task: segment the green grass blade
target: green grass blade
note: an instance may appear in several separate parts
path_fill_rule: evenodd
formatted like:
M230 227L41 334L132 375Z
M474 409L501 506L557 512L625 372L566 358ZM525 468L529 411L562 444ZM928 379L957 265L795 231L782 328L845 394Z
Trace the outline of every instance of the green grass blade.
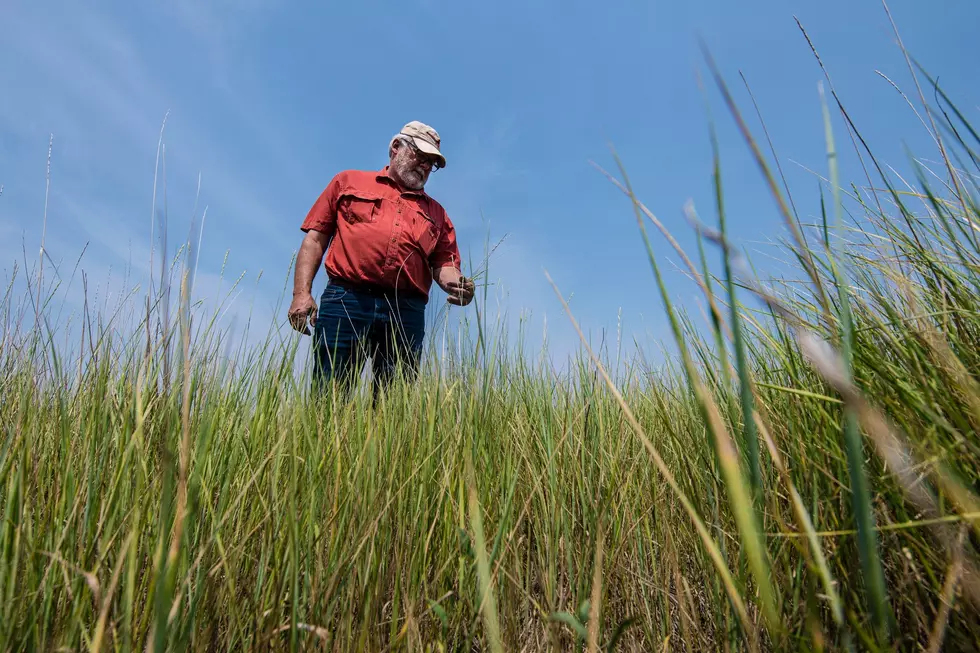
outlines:
M682 361L688 383L697 400L706 426L712 437L729 496L729 502L734 515L747 559L758 589L763 610L768 626L776 634L782 629L772 586L763 536L754 508L751 489L744 477L735 447L722 421L716 405L704 390L690 357L686 341L647 235L638 203L624 168L619 159L615 157L633 205L649 259Z
M483 517L477 492L475 474L471 459L467 456L467 481L468 509L470 517L470 525L473 530L480 594L480 602L486 634L489 641L490 649L494 653L500 653L504 650L500 632L500 627L496 600L491 575L483 524Z
M852 506L858 533L859 551L870 611L876 627L882 635L886 635L890 627L890 612L867 476L864 464L863 442L859 430L857 414L845 406L843 431L846 448L851 489ZM839 297L839 317L841 346L848 382L853 378L853 335L848 288L849 284L843 270L839 267L836 243L831 242L830 260ZM841 213L838 165L830 114L820 85L821 103L825 132L836 236L841 242L846 238Z
M722 253L723 273L728 297L733 345L736 361L736 368L739 379L739 393L743 422L742 441L749 463L749 478L753 502L760 522L763 514L763 497L764 491L758 438L753 417L754 412L752 391L749 376L748 361L743 339L741 319L739 314L734 275L732 271L729 249L723 246ZM709 124L713 163L713 181L721 236L727 243L727 227L722 180L720 153L713 123L709 118Z

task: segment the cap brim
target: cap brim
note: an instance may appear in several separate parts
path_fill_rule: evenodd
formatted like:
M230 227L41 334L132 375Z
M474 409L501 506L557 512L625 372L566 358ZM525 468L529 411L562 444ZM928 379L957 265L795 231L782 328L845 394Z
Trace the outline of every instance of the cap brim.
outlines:
M420 151L437 157L439 160L440 167L446 168L446 160L444 156L434 145L423 139L416 137L412 137L412 139Z

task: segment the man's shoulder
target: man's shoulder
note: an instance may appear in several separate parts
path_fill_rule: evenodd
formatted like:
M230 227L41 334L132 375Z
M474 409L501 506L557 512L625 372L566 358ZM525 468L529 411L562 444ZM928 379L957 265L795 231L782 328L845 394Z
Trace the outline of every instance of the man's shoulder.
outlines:
M369 188L379 186L378 175L378 171L353 169L346 169L335 174L330 183L345 188Z

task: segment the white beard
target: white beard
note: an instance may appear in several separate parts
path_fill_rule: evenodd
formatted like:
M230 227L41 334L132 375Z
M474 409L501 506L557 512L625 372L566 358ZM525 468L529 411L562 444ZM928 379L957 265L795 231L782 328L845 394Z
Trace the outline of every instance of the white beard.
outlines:
M399 153L392 162L392 166L395 170L404 186L412 190L421 190L424 186L424 173L413 166L411 161L406 161L408 156Z
M423 177L421 173L414 169L401 171L402 180L405 186L413 190L421 190L424 186Z

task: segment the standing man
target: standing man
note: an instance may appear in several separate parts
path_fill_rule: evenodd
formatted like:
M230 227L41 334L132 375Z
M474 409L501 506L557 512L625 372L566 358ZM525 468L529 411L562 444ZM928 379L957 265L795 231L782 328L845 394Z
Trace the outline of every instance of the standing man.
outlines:
M462 276L454 226L442 206L423 190L431 172L446 166L438 133L429 126L413 120L391 139L388 150L389 164L379 171L346 170L337 174L324 189L301 225L304 236L296 261L293 298L287 314L292 328L308 335L312 324L314 339L314 382L318 388L332 377L348 388L367 356L372 357L375 395L391 378L399 360L409 374L417 373L424 333L424 313L433 279L448 295L448 304L466 307L474 297L474 283ZM312 282L322 261L329 279L318 306L311 294Z

